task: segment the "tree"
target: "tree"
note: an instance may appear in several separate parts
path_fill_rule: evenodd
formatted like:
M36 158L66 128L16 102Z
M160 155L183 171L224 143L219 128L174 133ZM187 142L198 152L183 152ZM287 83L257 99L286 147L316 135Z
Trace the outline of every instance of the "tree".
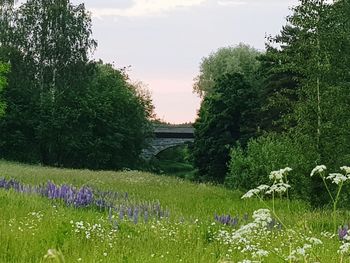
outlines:
M64 104L69 92L77 93L77 89L80 89L80 93L84 93L85 70L84 66L87 62L89 53L95 46L95 41L91 39L91 20L83 5L74 6L65 0L53 0L47 1L30 0L14 10L11 3L4 5L5 10L11 10L11 15L3 11L0 23L9 25L1 30L0 39L1 55L4 61L9 60L13 69L9 78L9 84L8 91L5 95L9 105L8 114L2 123L2 136L15 136L13 142L21 143L28 141L27 145L38 144L40 160L45 164L53 164L56 157L53 153L58 141L57 127L61 124L55 120L60 120L55 110ZM16 147L17 143L6 149L8 152L13 147L13 153L19 150L19 157L22 151ZM26 158L30 160L29 153L25 153ZM7 138L3 143L10 142Z
M62 134L60 145L64 146L60 150L61 156L59 160L61 165L68 167L99 169L108 169L137 168L137 162L142 150L146 145L147 138L151 136L152 128L151 124L149 120L153 112L149 109L147 105L152 105L148 98L140 96L138 88L131 86L120 71L113 69L111 65L99 63L92 75L86 94L82 97L73 95L65 99L73 105L77 105L73 113L71 108L66 112L62 113L61 116L71 116L63 127L68 127L68 130L62 129L58 132ZM67 110L61 107L62 112Z
M202 60L200 67L200 74L196 77L193 89L197 93L202 97L214 91L215 84L215 80L219 79L222 76L228 74L240 73L244 75L247 80L254 86L258 80L256 74L259 67L259 62L257 58L260 54L257 50L242 43L235 47L226 47L218 49L218 50Z
M5 74L8 73L9 68L8 65L1 63L0 64L0 97L1 99L1 94L3 90L7 84L7 80L6 79ZM5 105L4 101L0 100L0 117L4 115L5 108L6 104Z
M290 130L291 127L295 127L297 121L293 118L293 114L298 98L298 93L300 89L300 84L303 78L301 70L302 65L297 67L293 63L293 59L298 51L293 47L298 38L299 28L286 25L278 36L274 37L267 37L266 52L258 57L260 62L259 75L262 81L260 96L261 100L261 108L259 112L259 124L262 131L267 132L277 132L279 133Z
M325 164L332 170L338 169L342 164L350 162L349 155L350 140L349 133L350 98L349 57L350 53L349 22L348 18L350 10L348 1L336 1L332 3L321 0L301 0L299 5L293 8L293 14L287 19L288 23L282 30L280 35L273 39L265 57L265 71L268 81L265 87L266 94L265 105L270 111L265 115L267 126L271 127L271 123L275 122L284 123L278 127L277 131L287 131L290 136L297 138L299 144L303 146L303 152L308 153L307 165ZM312 203L323 203L320 185L316 178L312 183L313 191Z
M192 150L192 156L195 166L198 170L198 179L214 181L223 183L227 172L227 164L229 160L229 152L231 147L237 143L244 133L243 126L245 113L248 109L248 102L252 88L249 83L242 74L235 73L225 75L216 80L213 88L214 92L205 96L200 108L199 115L194 125L195 131L195 138Z
M52 0L43 2L39 0L30 0L21 6L18 12L17 26L21 34L18 48L23 50L24 56L31 58L32 66L35 70L35 84L38 95L38 106L39 110L38 125L36 129L36 133L40 146L41 159L44 164L53 164L58 157L56 149L58 146L60 136L57 132L57 127L62 127L62 124L58 122L61 118L55 110L60 107L65 107L65 101L68 93L72 92L77 95L84 92L85 80L84 74L87 73L83 66L87 63L89 54L97 44L91 37L91 19L83 4L75 6L71 4L68 0ZM77 89L82 90L77 93Z

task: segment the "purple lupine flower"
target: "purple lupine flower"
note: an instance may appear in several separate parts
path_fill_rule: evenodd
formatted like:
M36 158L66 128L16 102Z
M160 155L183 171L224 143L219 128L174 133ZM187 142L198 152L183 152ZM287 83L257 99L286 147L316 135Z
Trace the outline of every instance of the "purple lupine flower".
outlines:
M113 216L112 212L112 208L110 207L109 209L108 218L111 223Z
M56 197L56 189L57 189L55 184L49 181L47 184L47 197L51 199L55 199Z
M131 207L129 207L127 211L129 219L130 218L131 219L133 215L133 211Z
M149 219L148 211L146 209L144 212L144 221L147 223Z
M6 179L4 178L0 178L0 188L5 188L6 183Z
M170 214L168 210L163 210L159 202L145 202L134 205L130 205L128 192L122 195L117 192L110 192L92 191L89 187L84 187L77 189L70 185L64 184L60 186L50 181L43 185L35 186L24 185L14 179L7 180L6 178L0 178L0 187L7 190L12 189L15 191L23 193L31 193L38 194L53 200L58 199L64 201L66 205L73 205L76 207L85 207L94 205L103 209L113 208L109 210L109 219L117 200L120 202L125 202L130 206L126 208L123 204L119 204L119 217L122 221L125 215L128 215L129 219L134 221L135 225L139 221L139 217L143 214L146 223L150 217L155 216L156 218L169 217ZM116 213L118 210L114 209ZM124 201L122 197L125 197ZM117 224L116 222L112 224Z
M222 215L220 216L216 214L214 216L215 221L216 221L224 225L230 226L234 226L238 225L239 220L238 217L233 217L230 215Z
M137 207L134 209L133 217L133 221L135 225L136 224L138 223L139 211Z
M88 206L93 203L93 195L92 190L86 187L82 187L78 192L76 196L74 201L74 205L77 207L84 207Z
M340 228L339 227L338 234L340 240L346 239L345 238L348 234L348 230L349 230L347 225L344 226Z
M124 208L125 207L121 206L119 212L119 219L122 220L124 219Z

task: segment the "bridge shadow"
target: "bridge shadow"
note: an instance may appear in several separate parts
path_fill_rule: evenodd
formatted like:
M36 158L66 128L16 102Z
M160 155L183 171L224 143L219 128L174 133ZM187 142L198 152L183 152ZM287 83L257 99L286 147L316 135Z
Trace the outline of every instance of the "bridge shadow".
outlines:
M190 160L189 152L188 148L188 144L183 144L175 146L166 148L151 158L149 162L157 171L160 174L169 175L178 177L186 179L193 179L194 173L194 168Z

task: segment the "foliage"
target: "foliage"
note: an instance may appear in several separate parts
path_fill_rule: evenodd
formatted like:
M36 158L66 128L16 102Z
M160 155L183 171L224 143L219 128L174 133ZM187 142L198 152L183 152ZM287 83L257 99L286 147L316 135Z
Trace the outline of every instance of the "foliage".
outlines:
M6 104L1 100L2 96L3 89L5 88L7 84L7 80L5 74L8 73L9 69L8 65L1 63L0 64L0 117L4 115L6 106Z
M249 126L250 122L248 121L250 109L249 104L253 96L253 90L249 83L242 74L236 73L225 75L216 80L214 88L215 92L205 97L200 108L199 115L194 125L195 131L195 140L192 149L192 157L196 168L198 168L198 179L203 180L210 180L218 182L223 182L227 172L227 163L229 159L229 149L237 142L251 136Z
M151 104L147 97L142 97L138 94L138 90L130 85L124 78L120 71L114 69L109 65L105 65L99 64L85 95L81 97L74 96L70 99L79 106L69 122L72 125L69 131L63 129L59 134L66 134L62 137L64 148L60 151L65 154L62 164L69 167L87 167L93 169L104 169L115 168L120 169L125 167L136 168L138 158L146 143L145 138L150 137L152 128L149 122L150 115L146 115L152 111L146 107ZM66 116L72 112L68 107Z
M202 59L200 67L200 74L196 77L194 87L193 86L194 91L204 98L208 93L208 95L215 91L215 81L224 75L238 73L243 74L252 85L257 83L256 72L259 67L259 62L257 58L260 53L255 49L242 43L235 47L226 47L218 49L216 52L212 53L207 57Z
M4 99L8 106L6 115L0 122L0 136L1 156L8 159L59 166L76 167L84 167L94 169L119 169L125 167L137 167L138 157L151 130L149 120L153 115L153 106L149 92L138 84L132 85L123 70L115 70L109 65L89 61L89 57L96 46L96 42L91 36L91 19L83 4L75 5L65 0L54 0L46 1L30 0L15 8L11 5L6 5L7 10L11 10L11 16L8 12L0 17L0 22L8 25L0 29L0 59L11 62L12 70L8 77L9 85L4 94Z
M305 176L308 172L313 167L313 163L308 163L309 158L308 153L303 151L303 149L296 139L285 134L280 135L272 133L249 141L246 150L240 146L233 147L230 154L229 171L225 182L228 187L235 189L248 190L269 182L267 175L272 171L279 169L279 167L290 167L294 170L290 174L288 179L293 188L290 194L293 197L303 199L309 201L310 189L309 185L310 180Z
M295 108L295 104L298 99L298 92L300 88L300 83L302 79L301 71L290 66L292 60L295 55L296 50L294 50L287 45L283 45L285 42L293 43L297 40L298 29L288 25L282 28L281 34L274 38L268 37L266 45L266 53L260 55L258 58L260 62L259 75L262 79L260 94L260 100L261 108L258 114L259 116L259 125L262 131L269 132L281 132L288 131L297 124L293 117L293 113ZM277 47L283 44L282 48Z
M193 180L195 171L193 166L189 159L190 158L189 147L186 143L185 145L181 145L169 148L159 153L151 159L150 163L154 168L150 171L162 174L175 176L186 179Z
M275 132L279 135L271 134L250 142L247 148L243 145L233 150L231 154L230 173L227 182L231 187L237 187L247 189L262 182L261 175L282 166L289 166L293 168L293 174L297 187L296 196L311 200L312 204L317 205L328 204L328 194L324 191L322 179L313 177L309 187L305 180L305 170L322 163L333 169L350 162L349 156L350 142L348 134L350 123L348 116L350 115L349 106L350 99L348 90L350 86L349 64L350 44L348 21L348 16L350 9L349 1L336 1L332 3L320 0L302 1L293 10L293 14L287 18L287 24L277 36L268 38L267 47L267 52L259 57L260 62L259 75L263 81L260 97L259 128L268 133ZM300 166L298 159L302 160L304 168ZM341 203L350 198L346 197Z
M350 43L348 22L348 15L350 7L347 1L338 1L331 3L324 1L315 0L311 1L300 1L299 5L293 9L293 15L288 18L289 25L283 28L281 35L276 37L273 42L280 48L276 58L282 65L275 66L275 71L291 72L290 77L297 81L289 90L293 96L294 105L292 110L287 109L289 121L288 128L291 133L297 134L297 138L302 138L303 151L312 153L307 161L316 164L324 163L332 169L349 162L349 151L350 143L348 132L350 126L349 115L349 103L350 99L348 90L350 86L349 78L349 60L346 54L350 54ZM324 204L325 195L320 194L322 183L317 179L313 179L313 186L312 203L317 204ZM290 101L288 96L283 96L279 101Z

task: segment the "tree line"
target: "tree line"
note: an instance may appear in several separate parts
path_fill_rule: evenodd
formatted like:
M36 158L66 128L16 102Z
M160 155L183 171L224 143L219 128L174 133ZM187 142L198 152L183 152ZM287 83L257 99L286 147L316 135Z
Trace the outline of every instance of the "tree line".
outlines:
M324 164L332 171L339 171L339 166L350 164L350 19L350 1L340 0L331 2L320 0L300 0L298 5L292 9L292 14L288 17L285 25L277 36L271 36L266 39L266 51L262 52L244 44L234 47L222 48L202 60L199 76L195 79L194 89L202 98L202 104L195 125L195 140L192 150L192 158L197 170L197 180L224 183L231 188L246 190L267 182L270 171L289 166L293 168L290 178L294 190L292 196L310 201L314 204L322 204L326 202L322 193L320 179L308 176L313 167L318 164Z
M150 120L153 115L153 107L150 95L141 85L131 83L124 69L116 69L111 65L90 60L91 55L98 43L92 38L91 17L83 4L74 5L68 0L29 0L17 7L12 0L1 0L0 5L0 86L1 97L0 110L1 117L0 122L0 158L18 161L77 168L106 169L135 168L138 164L140 154L152 132L152 126Z

